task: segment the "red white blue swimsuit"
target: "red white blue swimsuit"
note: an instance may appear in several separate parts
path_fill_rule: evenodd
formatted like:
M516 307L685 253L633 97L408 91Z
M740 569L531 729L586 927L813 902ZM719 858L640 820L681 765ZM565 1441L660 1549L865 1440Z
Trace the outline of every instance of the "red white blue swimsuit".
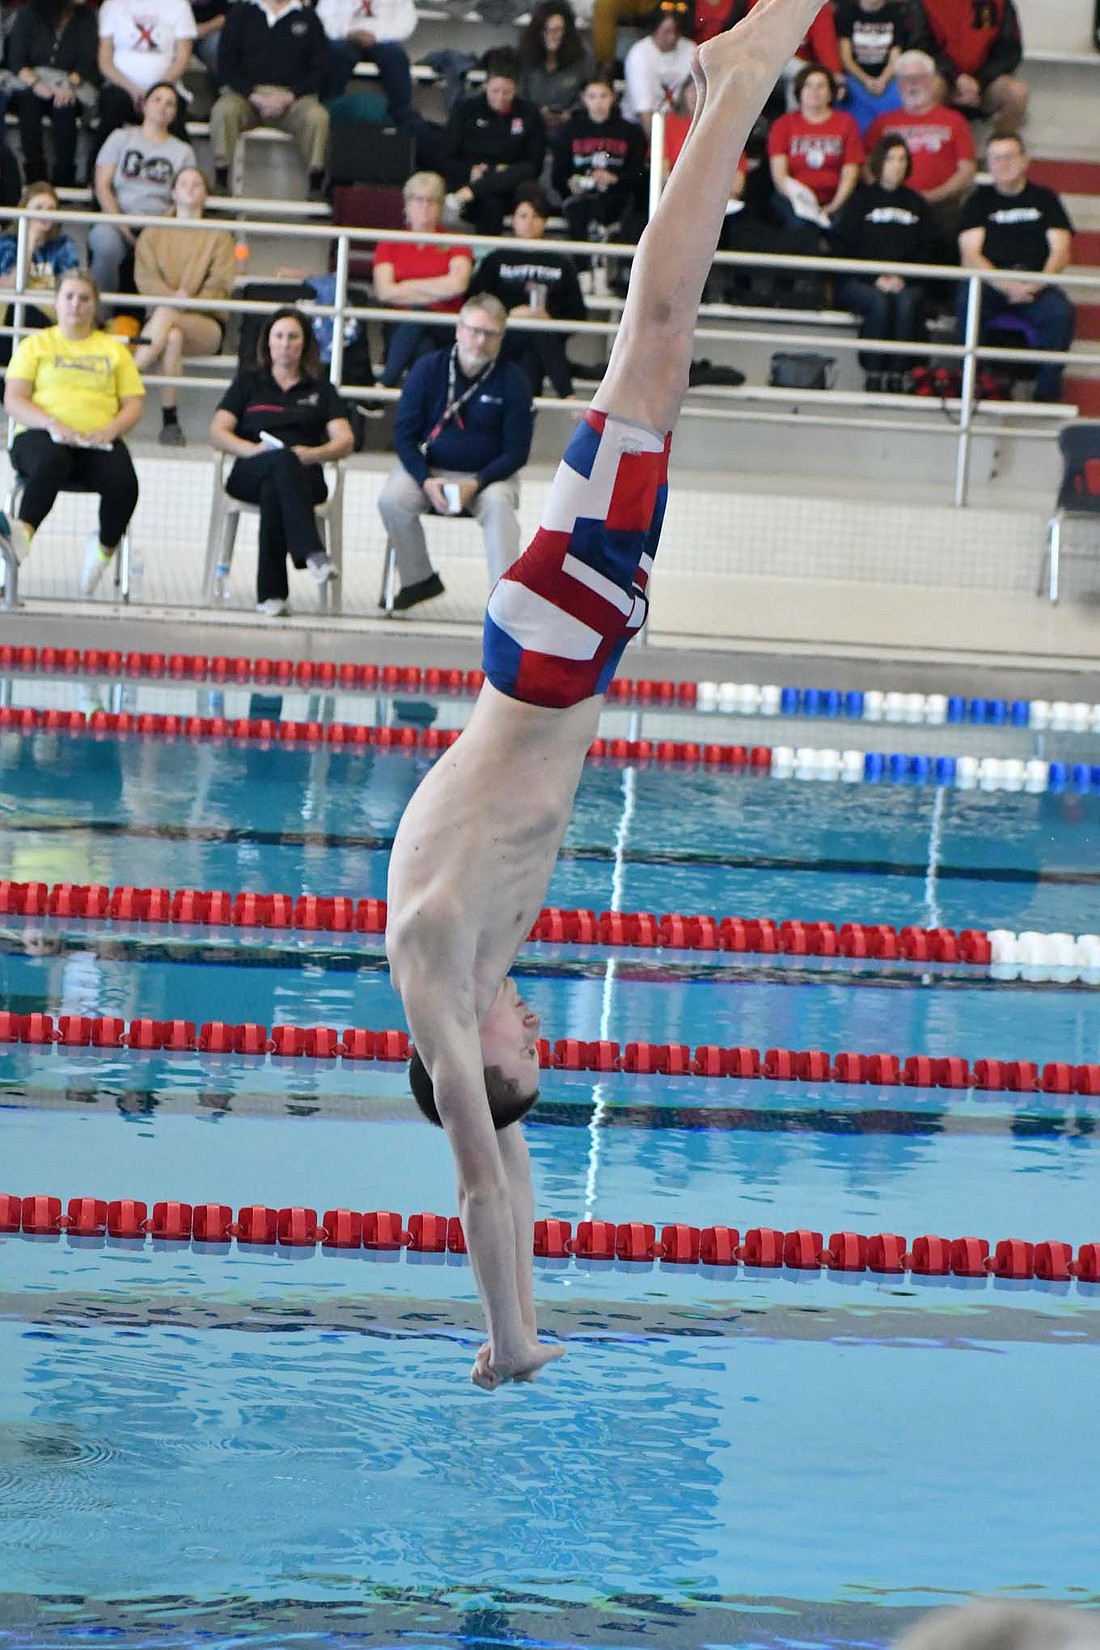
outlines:
M662 438L647 426L591 410L575 431L550 489L541 524L528 549L494 586L489 598L484 629L483 668L494 688L514 699L549 708L565 708L607 690L627 641L643 626L648 608L646 592L664 516L671 435Z

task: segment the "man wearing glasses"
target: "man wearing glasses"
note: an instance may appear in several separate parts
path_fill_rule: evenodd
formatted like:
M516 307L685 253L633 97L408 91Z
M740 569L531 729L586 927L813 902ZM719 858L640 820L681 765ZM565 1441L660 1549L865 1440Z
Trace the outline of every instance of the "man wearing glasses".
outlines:
M533 431L532 399L527 377L515 363L500 358L507 315L498 299L486 294L468 301L458 314L455 345L424 357L410 370L398 406L393 440L398 460L379 496L379 509L394 551L400 588L393 599L393 611L402 612L442 594L445 589L429 558L421 518L426 513L474 516L482 527L491 584L496 582L519 556L518 473L528 459Z
M444 1128L456 1162L460 1218L488 1329L470 1376L484 1391L531 1378L563 1349L538 1341L533 1280L533 1193L527 1149L519 1121L538 1098L540 1021L508 973L544 899L607 688L627 641L642 626L665 502L670 435L687 388L696 318L745 140L779 76L824 0L758 0L746 21L700 46L695 63L697 102L692 128L634 258L626 303L605 375L550 487L540 526L528 550L494 586L487 609L484 648L485 683L463 733L427 774L405 811L394 841L389 867L387 953L416 1049L409 1073L414 1097L424 1115Z

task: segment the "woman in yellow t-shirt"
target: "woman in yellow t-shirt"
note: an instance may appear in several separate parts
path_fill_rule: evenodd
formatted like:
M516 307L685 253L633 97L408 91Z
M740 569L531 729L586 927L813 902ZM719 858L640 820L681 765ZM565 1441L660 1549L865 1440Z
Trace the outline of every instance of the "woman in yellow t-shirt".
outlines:
M123 438L140 420L144 404L144 386L127 348L119 339L96 329L99 290L93 278L82 272L65 273L56 289L57 324L27 336L16 348L7 373L3 406L18 428L11 447L13 466L25 483L17 519L10 523L11 546L20 562L27 556L36 530L49 513L61 488L74 484L100 494L99 528L88 536L79 593L92 595L116 550L137 505L139 483Z

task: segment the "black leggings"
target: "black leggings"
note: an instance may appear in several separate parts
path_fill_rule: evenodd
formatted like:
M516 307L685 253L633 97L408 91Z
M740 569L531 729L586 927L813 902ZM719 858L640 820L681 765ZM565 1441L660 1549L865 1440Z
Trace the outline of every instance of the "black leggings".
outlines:
M286 559L288 554L296 567L303 568L309 556L323 550L314 513L315 505L326 500L327 492L322 465L303 465L290 448L283 448L236 460L226 482L226 491L240 501L260 505L257 602L273 599L286 600L289 593Z
M18 514L29 527L37 529L52 509L59 491L72 488L100 495L99 538L104 548L116 549L131 519L138 501L139 483L128 451L123 441L116 438L111 449L81 448L55 443L45 430L34 429L21 432L12 441L12 464L25 483Z

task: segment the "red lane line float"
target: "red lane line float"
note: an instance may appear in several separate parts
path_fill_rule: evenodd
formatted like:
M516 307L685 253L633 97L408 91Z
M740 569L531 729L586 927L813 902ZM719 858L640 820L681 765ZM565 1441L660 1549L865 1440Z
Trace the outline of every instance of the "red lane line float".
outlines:
M992 954L989 936L982 930L895 928L884 924L863 925L718 917L709 914L596 912L549 907L541 910L528 938L533 941L773 954L989 964ZM217 890L115 887L2 880L0 884L0 914L269 927L295 927L307 930L385 932L386 902L337 896L270 894Z
M1089 1097L1100 1095L1100 1065L1050 1061L1041 1068L1034 1062L981 1059L971 1065L962 1057L898 1056L892 1053L810 1050L735 1048L707 1045L629 1043L623 1049L616 1041L567 1038L537 1043L541 1067L568 1071L759 1079L775 1082L869 1084L885 1087L914 1086L957 1090L1031 1092ZM245 1025L172 1019L60 1016L57 1021L42 1013L23 1014L0 1010L0 1044L104 1048L112 1050L264 1056L295 1059L407 1062L412 1049L404 1031L352 1028Z
M821 1231L808 1228L786 1231L761 1226L746 1229L743 1241L737 1228L673 1223L659 1228L645 1221L612 1222L595 1217L579 1221L575 1233L568 1221L546 1216L533 1224L533 1255L547 1259L687 1265L764 1270L893 1274L1019 1279L1100 1282L1100 1241L1084 1243L1076 1251L1066 1242L1004 1238L994 1245L976 1236L953 1238L929 1234L916 1236L909 1247L901 1234L833 1232L826 1243ZM465 1238L459 1218L421 1210L405 1219L396 1212L328 1208L319 1220L315 1207L250 1204L238 1209L217 1203L156 1202L150 1215L146 1203L136 1199L106 1200L88 1196L70 1198L65 1211L57 1196L0 1194L0 1234L145 1240L223 1245L237 1243L313 1250L318 1244L327 1249L409 1250L421 1254L466 1254Z

